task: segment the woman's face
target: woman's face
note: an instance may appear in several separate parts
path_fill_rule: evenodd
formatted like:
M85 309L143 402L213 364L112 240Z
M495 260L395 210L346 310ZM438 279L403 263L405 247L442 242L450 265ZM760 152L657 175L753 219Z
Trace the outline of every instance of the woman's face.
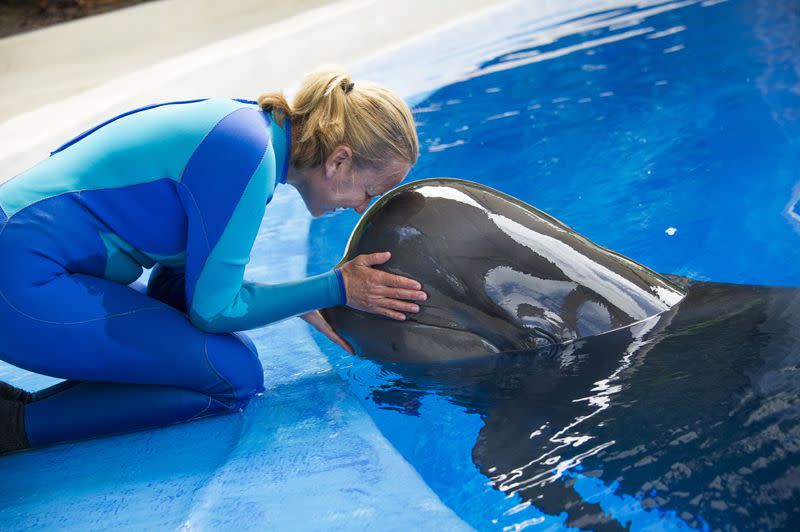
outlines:
M364 212L373 198L386 192L403 181L410 169L409 163L396 160L389 161L379 168L356 168L353 164L352 152L346 146L339 146L321 167L309 177L303 198L309 211L316 217L340 209L353 209L360 214Z

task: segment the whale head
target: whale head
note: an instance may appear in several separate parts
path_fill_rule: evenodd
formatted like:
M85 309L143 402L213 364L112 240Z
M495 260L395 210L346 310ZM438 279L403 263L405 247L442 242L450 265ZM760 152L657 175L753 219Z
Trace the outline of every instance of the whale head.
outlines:
M367 210L353 231L340 264L362 254L390 251L393 258L379 269L418 280L428 295L419 313L408 315L407 321L398 321L344 307L325 308L325 317L338 332L349 341L359 355L385 361L417 363L457 361L506 352L522 351L563 344L630 326L668 310L686 296L684 291L665 277L621 255L597 245L554 218L528 204L489 187L460 179L438 178L412 182L390 191Z

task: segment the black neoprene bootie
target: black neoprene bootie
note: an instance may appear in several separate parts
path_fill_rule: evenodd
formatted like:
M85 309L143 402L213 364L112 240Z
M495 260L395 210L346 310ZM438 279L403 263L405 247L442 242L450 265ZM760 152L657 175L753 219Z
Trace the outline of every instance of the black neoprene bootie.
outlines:
M24 417L23 413L24 405L22 401L0 398L0 455L26 449L30 447L24 427Z
M32 394L24 390L15 387L7 383L0 381L0 399L4 399L12 401L17 401L27 405L32 399Z

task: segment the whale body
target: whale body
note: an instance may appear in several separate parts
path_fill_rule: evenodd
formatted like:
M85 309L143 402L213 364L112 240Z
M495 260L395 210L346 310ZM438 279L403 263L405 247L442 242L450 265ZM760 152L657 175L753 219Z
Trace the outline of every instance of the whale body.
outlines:
M394 254L383 270L420 279L430 298L405 323L341 307L326 309L328 320L361 354L380 362L352 366L370 375L360 379L362 393L382 409L429 420L427 427L445 436L438 455L430 442L417 456L425 463L450 451L449 435L465 434L463 415L437 415L441 398L481 419L471 454L474 465L498 492L550 515L570 515L565 525L596 530L609 529L610 505L621 504L630 519L632 493L645 499L654 485L671 510L658 516L682 529L684 516L702 513L726 524L729 514L712 506L720 492L708 479L736 478L736 489L725 494L729 507L745 508L749 515L771 515L795 494L785 476L798 461L794 436L800 419L800 334L800 288L706 282L659 274L591 242L539 210L487 187L458 180L438 179L415 182L390 192L367 212L352 234L343 261L362 253L389 250ZM777 486L774 497L752 497L765 486ZM404 423L385 423L399 431L409 430ZM752 464L766 461L771 466L755 469ZM410 439L404 431L397 441Z
M670 310L686 296L685 290L676 282L624 256L593 243L558 220L524 202L481 184L449 177L415 181L389 191L366 211L351 235L340 265L360 254L391 251L391 260L379 268L420 281L428 295L418 314L409 314L405 323L342 306L325 309L324 316L339 333L349 341L359 355L383 361L404 362L446 362L559 345L629 327Z

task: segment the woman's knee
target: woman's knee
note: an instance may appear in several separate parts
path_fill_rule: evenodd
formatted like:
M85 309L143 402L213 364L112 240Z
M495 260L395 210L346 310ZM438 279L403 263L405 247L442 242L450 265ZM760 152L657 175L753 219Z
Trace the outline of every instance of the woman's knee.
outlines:
M263 368L261 364L254 344L247 336L241 333L233 333L229 334L207 334L207 350L209 362L215 370L227 384L238 406L243 406L255 395L264 391Z

